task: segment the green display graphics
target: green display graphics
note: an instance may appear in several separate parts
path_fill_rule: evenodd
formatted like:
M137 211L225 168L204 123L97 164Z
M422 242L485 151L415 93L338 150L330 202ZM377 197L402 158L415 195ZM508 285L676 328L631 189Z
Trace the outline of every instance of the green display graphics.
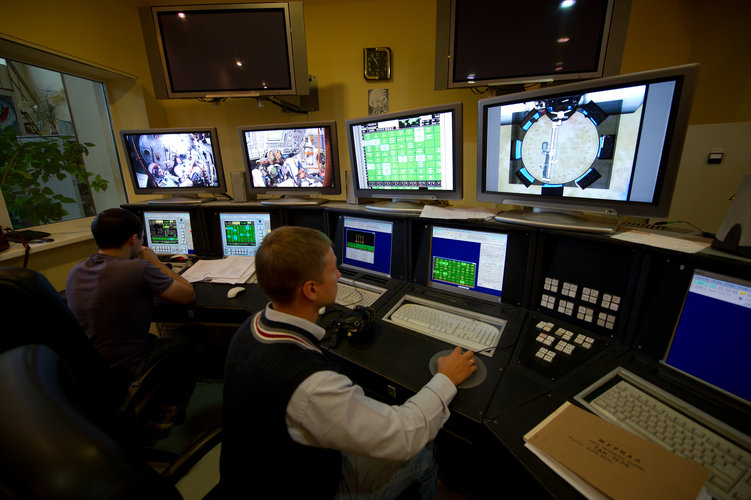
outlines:
M476 274L476 264L474 263L454 260L437 257L434 256L432 270L432 279L438 281L449 283L460 286L474 287Z
M385 187L397 189L441 189L441 155L440 140L441 128L440 124L421 126L410 126L406 123L407 127L390 130L367 132L363 134L368 186L374 188Z
M177 221L166 219L164 220L149 220L149 230L151 238L151 242L154 244L171 244L173 245L178 243L178 234Z
M256 235L254 223L249 221L229 221L225 223L226 242L228 246L256 246Z
M347 241L346 243L348 248L371 252L375 252L375 237L374 233L351 230L347 232Z

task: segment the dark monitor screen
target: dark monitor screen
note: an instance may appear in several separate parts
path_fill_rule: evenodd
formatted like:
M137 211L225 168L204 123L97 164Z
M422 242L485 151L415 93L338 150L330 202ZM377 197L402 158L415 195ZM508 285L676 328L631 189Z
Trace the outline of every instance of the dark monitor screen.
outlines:
M144 7L141 14L148 56L150 60L157 97L189 98L244 97L248 96L305 94L309 92L305 33L302 2L274 2Z
M671 341L663 361L667 365L700 381L751 405L751 366L747 355L751 350L751 336L748 329L751 324L751 281L700 270L695 270Z
M625 23L613 15L615 0L580 0L576 1L540 0L529 2L499 2L495 0L438 0L436 43L436 88L458 88L477 86L594 78L603 76L606 64L606 56L617 59L618 67L620 63L616 40L622 43L619 37L623 33L617 29L611 36L611 24Z
M443 105L348 120L347 131L355 195L366 198L389 198L393 200L456 200L462 198L462 103L451 103ZM371 209L421 211L422 205L375 205L366 206Z
M146 245L159 255L185 254L186 255L195 254L192 225L189 212L173 211L145 211L143 215L144 219Z
M246 256L255 256L257 250L266 234L271 231L271 214L265 213L219 212L219 218L220 234L223 256L237 255Z
M491 232L450 227L433 226L431 230L429 270L427 285L433 287L472 297L501 302L508 245L508 235L504 233Z
M342 265L353 269L391 277L392 244L394 222L343 216L343 220L342 257Z
M245 166L247 174L249 192L257 194L286 195L297 197L324 194L339 194L341 190L339 178L339 161L335 121L311 122L249 126L239 128Z
M181 128L179 129L161 129L121 130L120 134L135 194L160 194L175 197L175 201L206 201L211 198L198 198L197 194L225 194L226 187L216 128Z
M677 175L699 65L682 66L550 87L478 101L478 200L521 206L624 216L666 217L668 213Z

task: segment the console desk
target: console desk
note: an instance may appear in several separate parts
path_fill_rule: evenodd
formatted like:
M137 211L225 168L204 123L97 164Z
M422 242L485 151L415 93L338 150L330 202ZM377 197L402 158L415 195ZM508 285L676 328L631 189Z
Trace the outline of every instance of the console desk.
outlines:
M434 354L451 346L381 319L405 293L508 320L501 339L492 357L478 355L488 372L480 386L460 390L451 405L452 416L439 436L441 466L455 475L458 485L482 498L499 496L506 490L559 498L581 498L581 494L525 448L522 436L564 402L619 365L673 393L745 433L751 434L751 412L715 397L690 380L667 376L659 361L668 344L693 271L697 268L751 280L751 260L708 249L692 254L633 243L602 235L534 228L487 221L450 221L368 211L360 206L332 202L313 207L267 207L255 202L241 203L212 202L195 209L210 214L216 211L273 211L274 225L300 225L321 229L335 242L342 215L402 221L404 244L409 266L401 277L381 278L380 285L388 290L374 305L376 321L369 335L356 341L345 340L330 351L355 381L363 386L368 394L387 403L400 404L431 378L429 363ZM502 303L468 300L426 286L425 227L429 224L481 228L510 234ZM225 297L230 285L196 283L197 301L187 307L157 303L154 320L169 323L196 321L224 328L214 341L221 357L236 327L251 314L265 306L267 300L256 284L232 300ZM551 323L590 340L589 348L548 363L535 356L540 344L540 324ZM569 296L563 285L605 293L619 303L607 312L590 307L593 318L575 311L588 309L580 294ZM160 208L159 204L124 205L135 212ZM359 280L360 274L342 268L343 276ZM203 222L207 234L216 233L209 222ZM557 303L571 306L548 307L552 296Z

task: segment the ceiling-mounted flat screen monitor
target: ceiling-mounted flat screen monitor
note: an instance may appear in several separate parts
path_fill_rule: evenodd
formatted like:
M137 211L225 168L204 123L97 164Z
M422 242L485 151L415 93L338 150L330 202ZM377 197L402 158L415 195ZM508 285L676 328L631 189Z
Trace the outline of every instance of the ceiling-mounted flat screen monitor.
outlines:
M437 0L437 12L435 89L476 87L596 78L619 73L630 7L630 0L539 0L525 2L502 0Z
M418 213L423 209L422 201L439 200L457 200L462 198L462 143L462 103L452 103L348 120L346 123L355 196L366 198L386 198L393 201L366 205L366 209Z
M248 126L239 128L244 163L246 168L248 189L251 194L260 194L282 196L260 201L266 205L314 205L326 202L326 198L316 198L317 195L335 195L341 193L336 125L335 121L324 121Z
M157 97L164 98L210 98L308 94L307 56L302 2L283 2L222 4L148 7L140 8L141 19Z
M677 176L698 70L698 63L556 86L480 100L478 104L478 173L477 200L534 208L536 211L520 210L499 213L496 219L508 222L612 233L619 219L604 224L590 223L580 216L585 213L613 216L664 217L668 215Z
M120 135L130 176L135 194L150 194L167 195L171 198L162 198L151 201L161 203L199 203L212 200L214 197L199 197L198 194L226 194L226 185L216 129L207 127L121 130Z

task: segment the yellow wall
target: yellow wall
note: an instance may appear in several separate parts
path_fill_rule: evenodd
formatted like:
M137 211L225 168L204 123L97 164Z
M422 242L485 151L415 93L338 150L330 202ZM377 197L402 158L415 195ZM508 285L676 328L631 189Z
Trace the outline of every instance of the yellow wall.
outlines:
M320 111L309 114L312 120L334 119L338 122L340 160L344 170L350 167L344 132L345 119L367 115L367 88L388 88L391 111L458 100L464 103L464 199L460 204L475 205L476 126L476 102L481 97L468 90L433 91L435 27L435 0L304 0L309 72L318 78ZM138 77L137 84L124 95L110 88L115 128L209 125L218 127L226 171L243 170L237 126L302 120L305 116L287 113L268 103L259 109L257 99L232 99L219 104L204 103L193 100L155 100L137 9L138 5L164 5L170 1L74 0L62 4L48 0L14 2L3 9L5 34ZM633 0L622 66L623 73L699 61L702 65L691 124L745 121L751 114L751 72L746 61L751 51L751 34L744 24L751 16L751 2L740 0ZM367 82L362 76L362 47L383 45L393 48L393 80L386 82ZM716 96L732 96L732 105L718 104ZM179 3L209 3L205 0Z
M483 97L468 90L434 91L435 0L304 0L309 72L318 78L320 111L309 114L311 120L337 120L338 126L340 162L344 170L350 168L344 126L345 119L367 115L367 88L388 88L391 111L460 100L464 105L464 199L458 205L478 205L475 198L476 132L476 102ZM137 9L139 5L207 3L211 1L127 0L72 0L62 3L50 0L11 2L3 7L3 32L9 36L136 76L135 82L119 81L108 86L115 129L207 125L218 127L226 172L243 170L237 126L304 120L302 115L284 113L269 103L259 109L257 99L232 99L216 105L192 100L155 100ZM751 2L744 0L633 0L622 66L623 73L694 62L702 64L691 120L692 125L748 121L751 114L751 73L748 62L751 51L751 35L746 23L751 17ZM362 75L362 47L389 46L393 52L393 80L386 82L367 82Z

